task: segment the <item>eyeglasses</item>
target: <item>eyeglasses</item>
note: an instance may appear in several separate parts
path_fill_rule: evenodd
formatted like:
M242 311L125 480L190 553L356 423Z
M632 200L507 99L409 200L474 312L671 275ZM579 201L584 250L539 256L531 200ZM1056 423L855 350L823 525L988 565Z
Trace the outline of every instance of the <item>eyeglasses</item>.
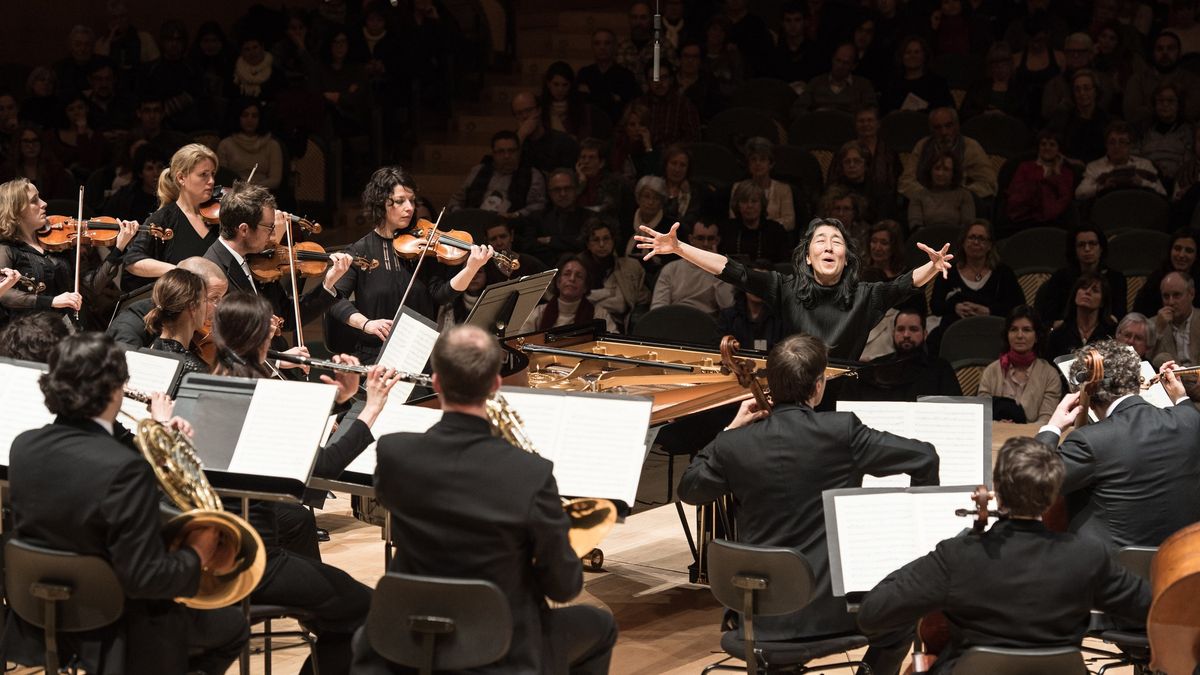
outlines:
M985 243L990 242L990 237L983 235L969 235L965 238L967 242L968 241L974 242Z

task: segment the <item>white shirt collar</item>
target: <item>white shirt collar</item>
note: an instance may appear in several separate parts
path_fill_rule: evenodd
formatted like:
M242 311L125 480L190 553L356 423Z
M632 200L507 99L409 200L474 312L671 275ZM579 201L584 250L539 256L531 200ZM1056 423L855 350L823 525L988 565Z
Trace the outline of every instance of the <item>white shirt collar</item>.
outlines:
M114 436L114 422L98 417L93 417L92 421L104 428L110 436Z
M244 266L246 263L245 258L233 248L232 248L227 240L219 236L218 240L233 256L235 260L240 266Z

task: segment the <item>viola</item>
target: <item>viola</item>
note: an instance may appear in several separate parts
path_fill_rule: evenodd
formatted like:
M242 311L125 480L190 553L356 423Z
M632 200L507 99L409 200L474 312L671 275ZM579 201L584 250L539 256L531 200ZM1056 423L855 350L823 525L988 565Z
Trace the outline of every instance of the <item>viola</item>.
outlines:
M756 365L754 361L750 359L737 358L736 353L740 348L740 342L732 335L726 335L721 340L720 347L722 370L735 375L740 386L749 389L754 397L760 410L770 411L773 407L769 394L762 385L757 375Z
M415 227L395 237L392 242L393 248L400 257L408 259L419 258L431 242L431 251L439 262L446 265L455 266L465 263L474 244L471 234L464 231L454 230L444 231L438 230L435 224L425 219L419 219ZM492 259L500 270L508 275L519 268L519 260L496 251Z
M248 260L252 274L256 281L267 283L277 281L287 274L293 263L298 274L302 277L313 277L325 274L332 257L316 242L296 242L292 248L294 254L290 262L287 246L278 246L270 250L249 255ZM351 264L363 271L373 270L379 266L379 261L356 256Z
M47 217L48 224L36 233L42 246L48 250L61 251L74 246L80 229L75 217L56 215ZM114 217L104 216L85 220L83 224L83 245L112 246L115 242L120 230L121 221ZM173 230L155 225L139 225L138 231L148 233L152 236L163 241L168 241L173 238Z

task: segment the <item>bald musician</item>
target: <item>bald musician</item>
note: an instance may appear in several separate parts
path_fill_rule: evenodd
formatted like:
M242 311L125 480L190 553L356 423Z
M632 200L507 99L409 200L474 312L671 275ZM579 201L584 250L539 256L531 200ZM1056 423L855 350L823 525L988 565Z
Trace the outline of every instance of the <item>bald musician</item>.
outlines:
M106 332L120 344L133 348L149 347L156 337L146 329L145 316L154 305L153 299L148 294L145 298L129 304L119 312L110 324ZM228 289L228 281L222 268L212 261L204 257L194 256L185 259L178 264L179 268L192 272L204 280L206 287L206 298L212 311Z
M508 655L471 673L606 673L617 634L614 618L607 611L583 605L550 610L545 598L562 603L573 599L582 590L582 567L568 540L569 523L563 508L550 462L492 435L484 404L499 388L503 353L495 338L477 327L462 325L450 328L439 337L432 352L433 386L444 412L440 421L423 434L390 434L378 440L375 480L376 497L391 512L397 550L390 571L433 576L485 579L494 582L508 598L513 618L513 634ZM409 672L382 660L371 648L362 629L355 637L355 675Z
M1030 437L1008 439L999 451L994 472L997 505L1004 517L981 535L970 534L941 541L935 550L886 577L863 599L858 616L859 625L869 637L916 624L917 620L936 609L944 612L950 625L950 643L938 657L931 673L952 673L957 659L968 647L981 646L1026 648L1079 646L1089 626L1090 613L1094 608L1139 624L1144 623L1152 599L1148 584L1119 566L1101 543L1085 537L1048 531L1040 518L1056 498L1067 470L1053 449Z
M851 412L816 412L826 389L827 346L815 337L798 333L779 342L767 356L767 377L775 407L770 413L759 410L752 399L743 403L732 423L698 454L681 478L678 490L681 500L691 504L709 503L731 492L738 504L737 531L740 542L757 545L794 547L810 562L816 582L813 601L795 614L755 618L756 639L776 641L851 633L857 630L854 617L847 610L845 599L833 597L822 498L822 490L861 486L864 473L879 476L907 473L915 486L938 484L938 458L933 445L868 428ZM875 673L895 673L911 646L912 632L910 628L875 637L864 659Z

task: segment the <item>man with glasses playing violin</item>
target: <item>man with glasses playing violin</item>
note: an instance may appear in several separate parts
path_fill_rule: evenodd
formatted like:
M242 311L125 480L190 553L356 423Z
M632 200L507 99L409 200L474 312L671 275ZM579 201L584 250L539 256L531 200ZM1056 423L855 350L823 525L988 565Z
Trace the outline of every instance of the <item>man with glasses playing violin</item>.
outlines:
M1101 381L1088 387L1090 410L1100 421L1073 430L1059 445L1060 435L1074 424L1081 407L1079 392L1068 394L1060 403L1048 423L1039 430L1038 440L1057 448L1067 468L1062 490L1070 519L1069 531L1097 539L1114 551L1123 546L1157 546L1172 533L1200 520L1200 411L1191 403L1171 361L1164 363L1159 376L1174 405L1161 410L1140 397L1140 357L1127 345L1108 339L1078 349L1068 379L1085 384L1094 373L1085 363L1085 355L1094 349L1103 365Z

